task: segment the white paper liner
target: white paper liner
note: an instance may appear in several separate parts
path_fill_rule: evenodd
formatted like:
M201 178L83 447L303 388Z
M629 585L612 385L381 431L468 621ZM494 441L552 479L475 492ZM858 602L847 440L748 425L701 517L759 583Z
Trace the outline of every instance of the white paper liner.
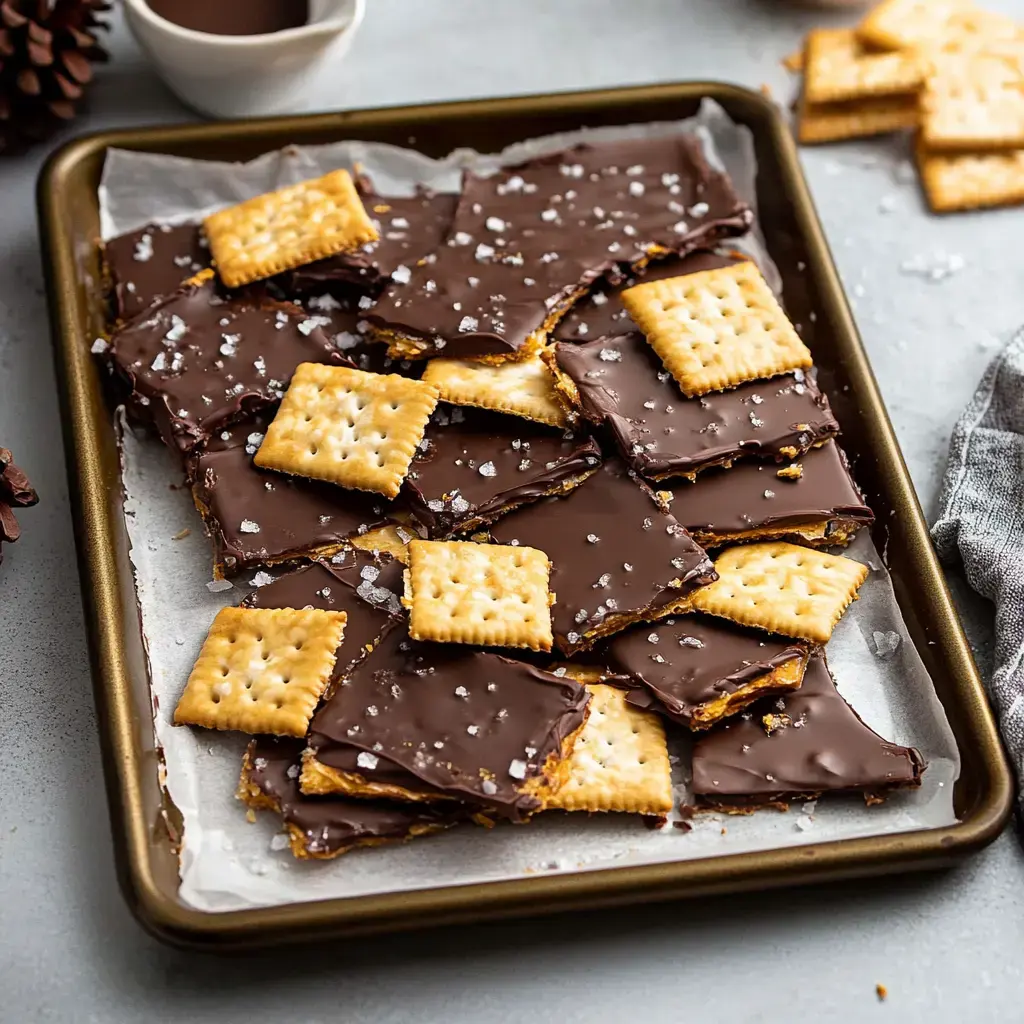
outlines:
M234 795L246 737L171 726L173 709L217 609L237 602L250 587L244 577L229 591L210 594L211 553L187 489L168 487L181 478L177 457L153 439L137 437L125 430L123 448L127 522L151 670L157 740L164 750L167 792L183 816L180 898L198 909L214 911L521 877L530 872L564 871L697 858L952 824L952 785L959 773L959 760L951 730L920 657L910 641L880 557L866 534L855 541L848 553L874 569L856 602L838 626L826 652L841 691L867 723L891 741L917 746L929 764L921 789L893 794L883 806L866 808L859 797L827 797L805 812L798 804L788 815L767 810L745 818L699 814L690 833L672 827L651 831L636 816L547 814L524 826L464 827L406 845L354 852L331 862L302 863L270 845L281 824L273 814L262 814L250 825ZM155 220L187 223L220 206L357 161L363 165L382 194L410 194L418 182L443 191L458 190L459 168L476 159L475 168L512 162L580 140L634 137L688 128L703 133L710 155L728 168L741 195L753 201L753 151L748 132L732 124L719 108L706 102L699 118L680 123L595 129L518 144L496 157L482 158L462 150L441 161L383 144L346 143L273 152L242 166L112 150L108 155L100 190L102 235L107 239ZM771 281L779 279L757 235L743 241ZM686 782L680 773L676 789L681 801L687 800ZM186 527L192 531L180 541L171 539ZM685 749L678 749L680 765L688 763Z

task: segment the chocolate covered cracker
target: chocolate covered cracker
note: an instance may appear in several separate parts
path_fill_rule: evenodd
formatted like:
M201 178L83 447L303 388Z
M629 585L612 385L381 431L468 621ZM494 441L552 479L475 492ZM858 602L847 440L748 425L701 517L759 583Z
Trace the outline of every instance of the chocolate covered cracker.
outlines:
M750 212L737 198L727 178L710 167L695 136L678 136L588 145L541 157L483 178L467 172L450 234L443 246L414 269L406 283L394 282L368 316L395 354L412 357L428 356L513 358L535 350L561 315L587 287L606 273L643 264L653 256L689 250L720 235L745 230Z
M210 265L210 256L199 224L165 225L150 224L144 227L109 240L103 246L104 265L111 292L114 319L118 322L125 322L176 291L185 281Z
M783 467L773 463L742 461L727 469L714 469L702 474L692 483L681 482L675 491L674 512L698 542L707 548L733 542L784 538L817 546L848 544L858 529L873 522L873 516L851 476L844 454L832 440Z
M686 615L635 627L613 637L606 646L606 659L609 670L629 680L634 687L627 698L631 704L658 712L693 730L706 729L722 718L736 713L758 698L791 690L800 685L808 655L808 645L725 624L699 615Z
M325 749L338 744L360 750L360 772L371 783L380 764L400 767L430 788L517 821L542 808L548 795L557 790L566 777L573 740L586 719L588 696L583 686L519 662L465 646L412 642L402 629L389 633L316 715L310 730L310 747L317 758L325 756Z
M618 459L608 460L590 480L565 497L545 499L506 517L491 527L490 534L497 543L521 545L543 549L552 561L550 585L556 596L552 617L556 645L567 656L592 646L595 641L638 621L659 619L679 609L690 593L716 578L711 562L678 521L656 499L648 487L636 479Z
M244 757L237 795L250 808L273 811L281 815L292 854L297 858L331 859L357 847L403 841L447 828L466 818L466 810L448 805L444 810L378 801L304 797L298 788L299 758L305 742L266 738L251 741Z
M639 331L582 345L556 343L551 362L558 375L557 386L567 401L577 402L587 419L608 425L624 458L639 474L656 481L678 476L692 477L710 466L727 466L743 455L789 461L838 433L838 424L825 397L810 375L800 372L690 399L685 397Z
M296 367L304 362L350 365L330 342L318 324L293 305L277 303L251 293L221 294L210 271L203 272L170 296L114 333L109 354L116 368L132 387L131 408L145 421L152 422L167 445L185 452L199 445L215 433L280 400Z
M303 557L312 558L334 554L347 540L392 521L392 503L378 495L344 490L333 485L258 469L252 460L262 438L259 432L249 434L245 444L201 454L191 464L194 498L214 545L214 578L229 577L248 567L279 564Z
M538 426L519 418L477 409L448 406L436 411L406 480L405 490L413 514L426 528L431 538L445 538L481 527L517 507L553 494L567 493L593 473L601 463L601 449L587 434L567 433Z
M696 741L693 756L693 790L702 803L727 810L773 805L785 808L790 800L817 796L823 792L862 791L868 804L879 802L891 789L917 787L925 765L918 750L886 741L865 724L837 690L822 654L816 654L809 661L802 685L796 692L761 702Z

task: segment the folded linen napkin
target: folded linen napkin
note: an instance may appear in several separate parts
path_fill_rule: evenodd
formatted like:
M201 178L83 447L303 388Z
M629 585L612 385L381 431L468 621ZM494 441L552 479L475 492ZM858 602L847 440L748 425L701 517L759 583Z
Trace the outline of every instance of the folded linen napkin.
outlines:
M941 493L939 515L931 534L943 561L961 560L970 586L994 603L996 615L994 669L989 688L1004 740L1020 781L1024 779L1024 327L988 367L972 399L954 427Z

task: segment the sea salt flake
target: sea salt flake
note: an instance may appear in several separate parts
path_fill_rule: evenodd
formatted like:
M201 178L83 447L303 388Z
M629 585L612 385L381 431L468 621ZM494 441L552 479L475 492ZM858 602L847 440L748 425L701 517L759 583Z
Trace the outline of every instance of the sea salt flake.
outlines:
M298 323L297 328L304 336L310 336L317 327L325 327L331 324L330 318L325 316L312 316Z
M486 795L494 795L497 793L498 789L497 785L490 779L484 779L481 784L481 791Z
M635 181L630 182L628 191L631 196L639 197L645 194L645 187L642 182Z
M92 354L100 354L106 351L110 347L108 342L101 338L96 338L91 347Z
M461 685L455 688L454 692L456 696L465 699L469 698L469 691L465 686Z
M687 635L680 638L678 642L680 646L685 646L700 649L704 647L704 643L697 637Z
M467 315L462 318L458 327L459 332L464 333L473 332L479 329L479 321L477 318Z
M605 589L609 587L611 580L611 574L605 573L599 577L596 583L592 584L592 589Z
M403 264L399 264L392 272L391 277L392 281L399 284L408 284L411 278L411 269Z
M264 571L258 571L250 581L251 585L259 588L270 584L275 581L275 577L269 573Z
M494 478L497 474L496 468L492 462L489 461L482 464L478 469L478 473L482 476L489 478Z
M254 534L260 532L260 526L254 521L247 519L243 519L240 524L239 529L241 533Z
M466 728L466 732L470 735L475 737L475 736L479 735L480 730L478 725L471 724Z
M699 218L703 217L708 213L710 208L708 203L702 201L695 204L689 208L689 212L692 217Z
M648 635L647 639L649 643L655 644L659 643L659 636L653 632Z
M374 770L377 767L379 759L376 755L362 750L357 756L356 761L358 767Z
M218 349L222 355L230 357L236 354L238 344L241 339L241 335L222 334L223 342Z
M495 256L495 250L492 246L481 243L477 247L474 254L476 260L481 262Z
M876 630L872 632L872 638L875 648L876 655L881 658L887 658L894 654L901 642L901 638L899 634L894 631L880 631Z
M272 836L269 844L272 851L279 852L288 848L290 844L289 836L284 833L277 833Z
M153 239L151 234L145 233L136 244L133 256L133 260L141 262L148 262L154 255Z
M609 348L604 348L599 351L599 356L602 361L616 362L620 362L623 357L620 350Z
M586 538L588 542L594 544L598 543L600 539L598 535L592 533L588 534Z
M233 584L228 580L210 580L205 585L209 592L214 593L218 593L225 592L233 588Z
M512 777L519 780L526 779L527 763L520 759L514 759L509 763L508 774Z

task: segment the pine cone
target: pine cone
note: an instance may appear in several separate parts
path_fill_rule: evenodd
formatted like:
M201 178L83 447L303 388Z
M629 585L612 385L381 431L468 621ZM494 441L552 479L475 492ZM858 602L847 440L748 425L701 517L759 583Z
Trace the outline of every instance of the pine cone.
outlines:
M63 124L73 119L86 87L92 78L92 62L108 60L108 55L98 43L95 32L109 27L97 16L111 9L110 0L0 0L0 153L17 152L47 137Z
M38 496L30 484L24 472L14 465L10 450L0 447L0 560L2 560L2 542L15 542L20 535L20 529L12 508L32 506L38 502Z

